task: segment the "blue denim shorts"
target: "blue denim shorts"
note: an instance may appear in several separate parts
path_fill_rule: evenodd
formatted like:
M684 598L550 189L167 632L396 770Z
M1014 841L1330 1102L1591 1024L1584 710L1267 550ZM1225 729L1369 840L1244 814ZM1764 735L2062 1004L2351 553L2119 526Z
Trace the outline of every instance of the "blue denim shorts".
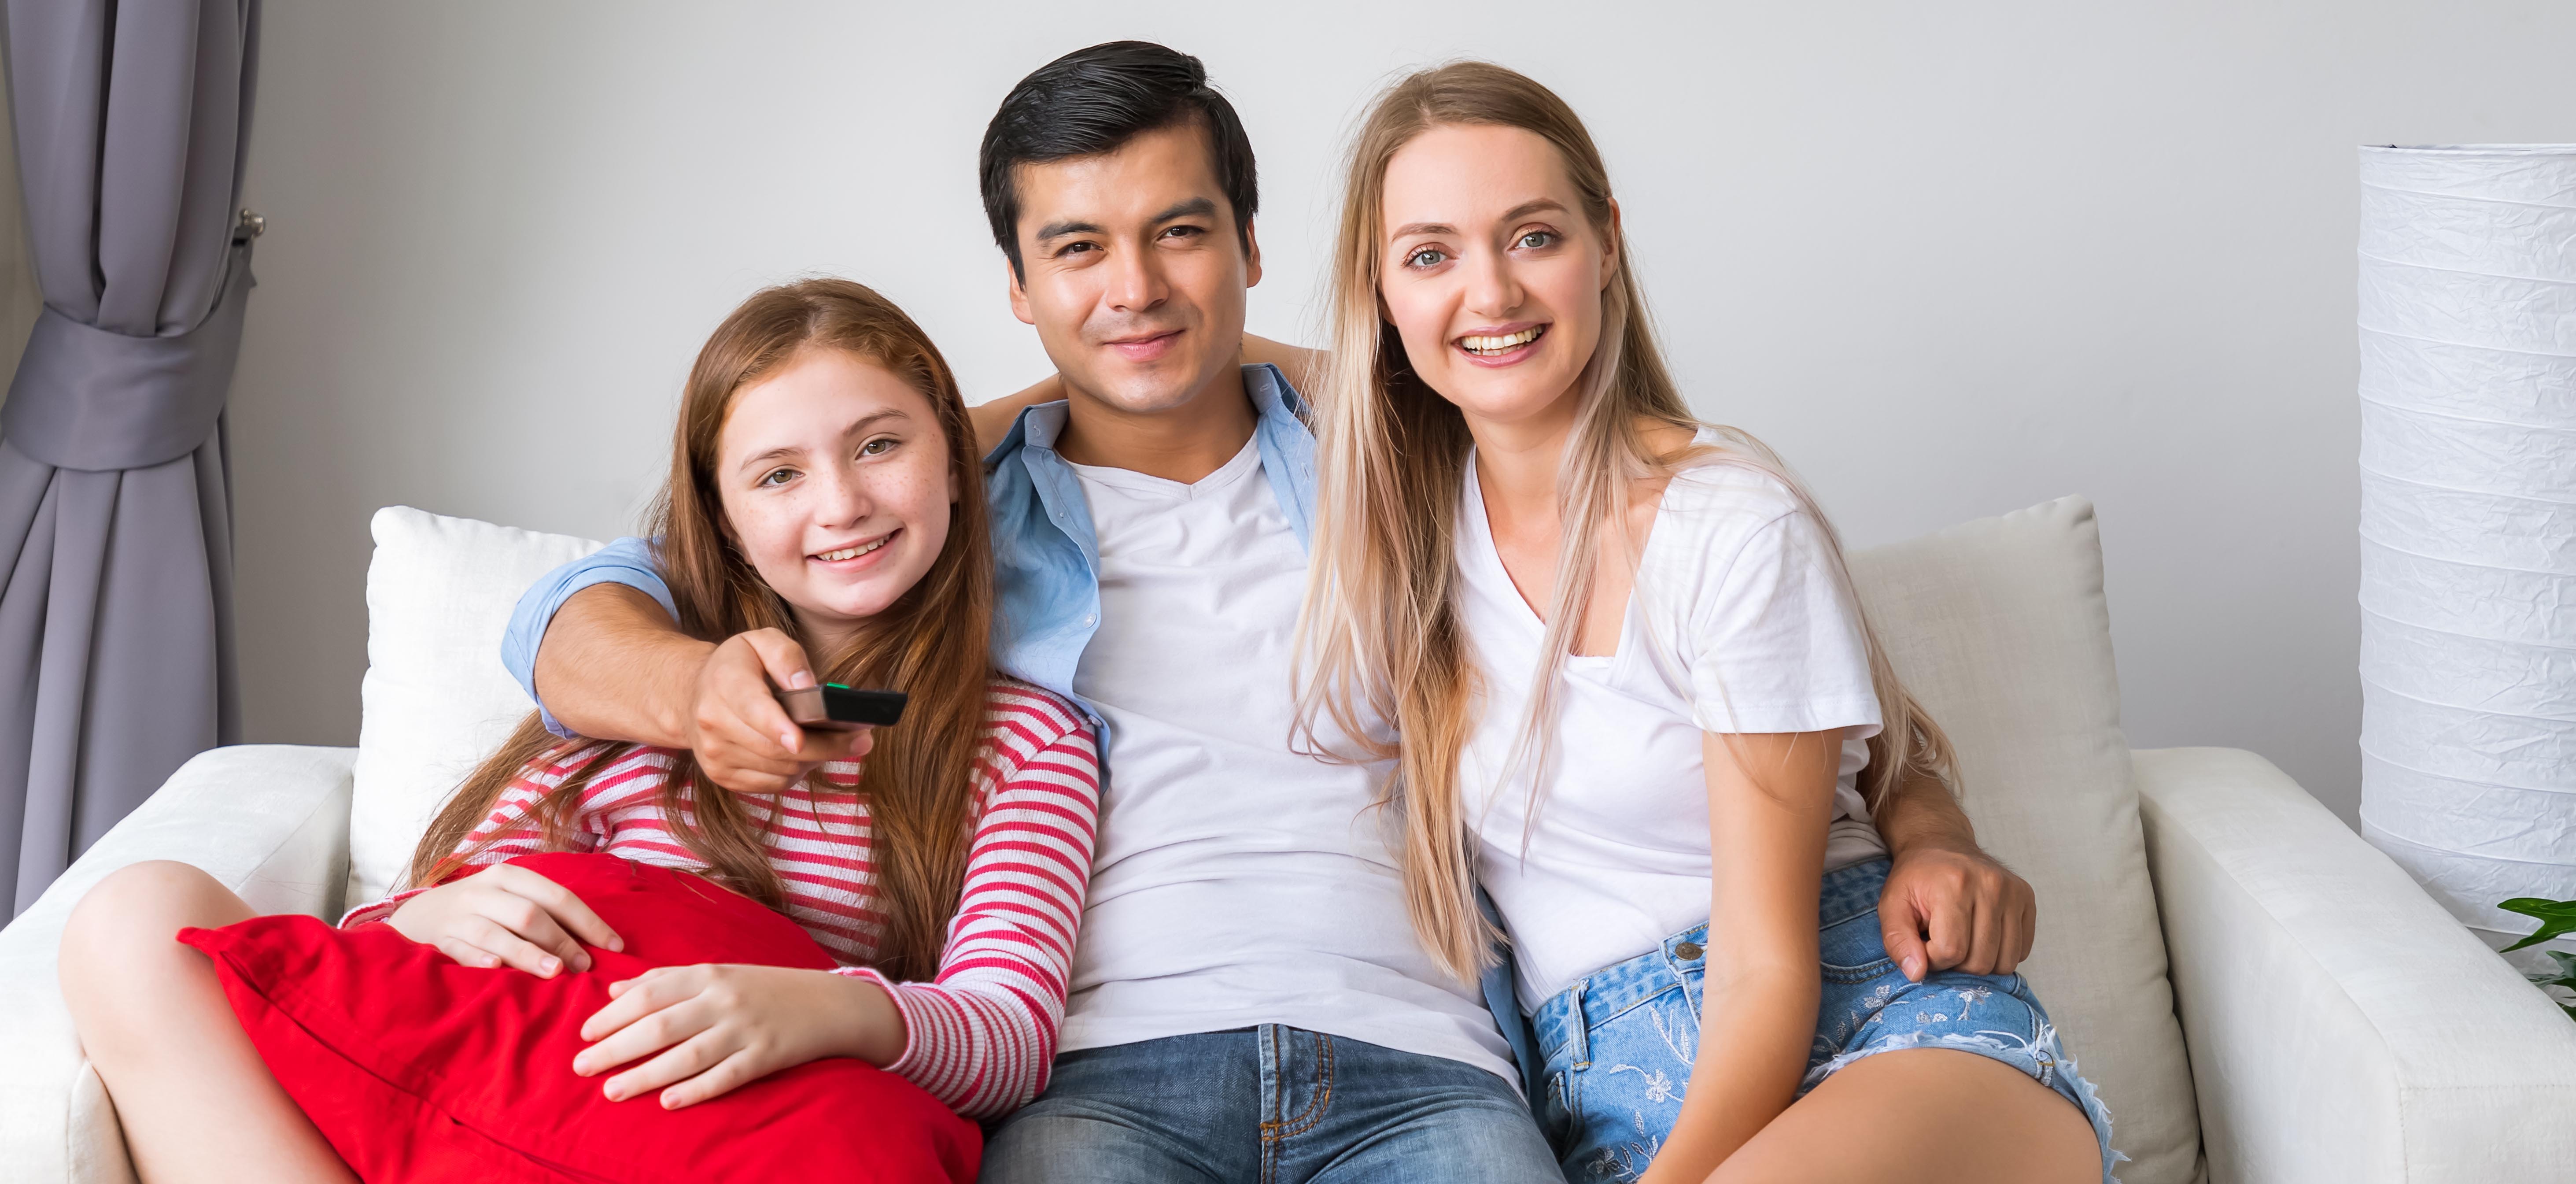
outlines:
M1530 1019L1543 1066L1532 1103L1571 1183L1637 1180L1677 1118L1699 1045L1705 924L1672 936L1652 951L1594 973L1547 1000ZM1918 1047L1940 1047L1969 1052L2011 1065L2065 1097L2086 1114L2102 1147L2105 1181L2116 1184L2109 1113L2063 1050L2045 1011L2021 976L1935 972L1920 984L1909 981L1884 949L1876 906L1890 863L1882 858L1827 873L1820 897L1821 996L1818 1020L1800 1097L1844 1066L1870 1055Z

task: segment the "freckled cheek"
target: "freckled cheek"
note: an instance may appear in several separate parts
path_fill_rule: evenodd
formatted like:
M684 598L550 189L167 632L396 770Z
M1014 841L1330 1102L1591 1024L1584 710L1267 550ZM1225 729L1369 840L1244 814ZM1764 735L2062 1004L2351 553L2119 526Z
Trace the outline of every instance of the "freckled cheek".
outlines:
M916 543L926 569L928 562L934 559L945 544L952 515L952 507L945 497L945 490L935 483L925 487L925 494L916 517L912 521L913 529L918 532Z
M803 507L787 497L734 500L725 507L728 520L743 550L765 581L774 584L798 577L804 568L803 529L805 518Z
M878 506L933 542L944 537L950 512L944 456L926 456L892 471L884 472L876 490Z

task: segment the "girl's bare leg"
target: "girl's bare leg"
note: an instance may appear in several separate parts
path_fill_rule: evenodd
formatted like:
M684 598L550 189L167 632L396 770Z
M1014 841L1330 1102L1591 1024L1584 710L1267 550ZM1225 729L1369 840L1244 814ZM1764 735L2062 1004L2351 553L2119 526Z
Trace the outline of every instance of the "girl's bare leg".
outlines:
M1913 1184L2099 1184L2103 1176L2099 1146L2086 1116L2068 1100L2011 1066L1968 1052L1926 1048L1878 1054L1849 1064L1794 1104L1728 1159L1710 1179L1710 1184L1907 1182Z
M59 962L61 983L84 1050L116 1107L138 1175L150 1184L186 1181L286 1181L355 1184L355 1177L269 1072L232 1011L209 958L174 939L181 927L219 927L253 917L255 911L210 876L186 864L157 860L129 866L107 877L82 899L68 921Z

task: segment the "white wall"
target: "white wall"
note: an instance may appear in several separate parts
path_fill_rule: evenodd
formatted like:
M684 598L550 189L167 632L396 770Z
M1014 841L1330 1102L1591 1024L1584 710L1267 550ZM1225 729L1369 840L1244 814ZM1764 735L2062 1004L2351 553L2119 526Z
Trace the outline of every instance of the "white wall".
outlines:
M1305 340L1340 137L1372 85L1397 68L1455 55L1491 56L1553 84L1587 117L1608 153L1648 288L1698 408L1766 436L1809 478L1855 543L1890 540L2078 491L2099 503L2128 728L2136 745L2225 744L2260 750L2350 818L2356 792L2354 144L2576 139L2576 6L2540 3L1678 4L915 5L272 1L265 32L249 199L269 219L233 407L248 733L256 740L350 743L356 734L369 511L387 502L596 537L629 530L658 473L678 383L704 332L750 288L809 270L856 276L902 301L941 341L976 398L1012 390L1045 370L1034 336L1009 316L972 176L979 131L1010 82L1060 52L1116 36L1155 38L1201 55L1242 112L1260 155L1268 278L1252 298L1255 331Z

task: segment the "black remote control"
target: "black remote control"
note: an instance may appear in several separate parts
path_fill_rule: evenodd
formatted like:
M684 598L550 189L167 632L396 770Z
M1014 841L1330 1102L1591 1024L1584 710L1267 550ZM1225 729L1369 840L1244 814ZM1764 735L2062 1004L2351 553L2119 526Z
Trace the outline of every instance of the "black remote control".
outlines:
M858 689L835 683L826 683L819 687L777 693L777 698L792 720L801 726L840 729L853 729L865 726L890 726L899 722L909 697L896 691Z

